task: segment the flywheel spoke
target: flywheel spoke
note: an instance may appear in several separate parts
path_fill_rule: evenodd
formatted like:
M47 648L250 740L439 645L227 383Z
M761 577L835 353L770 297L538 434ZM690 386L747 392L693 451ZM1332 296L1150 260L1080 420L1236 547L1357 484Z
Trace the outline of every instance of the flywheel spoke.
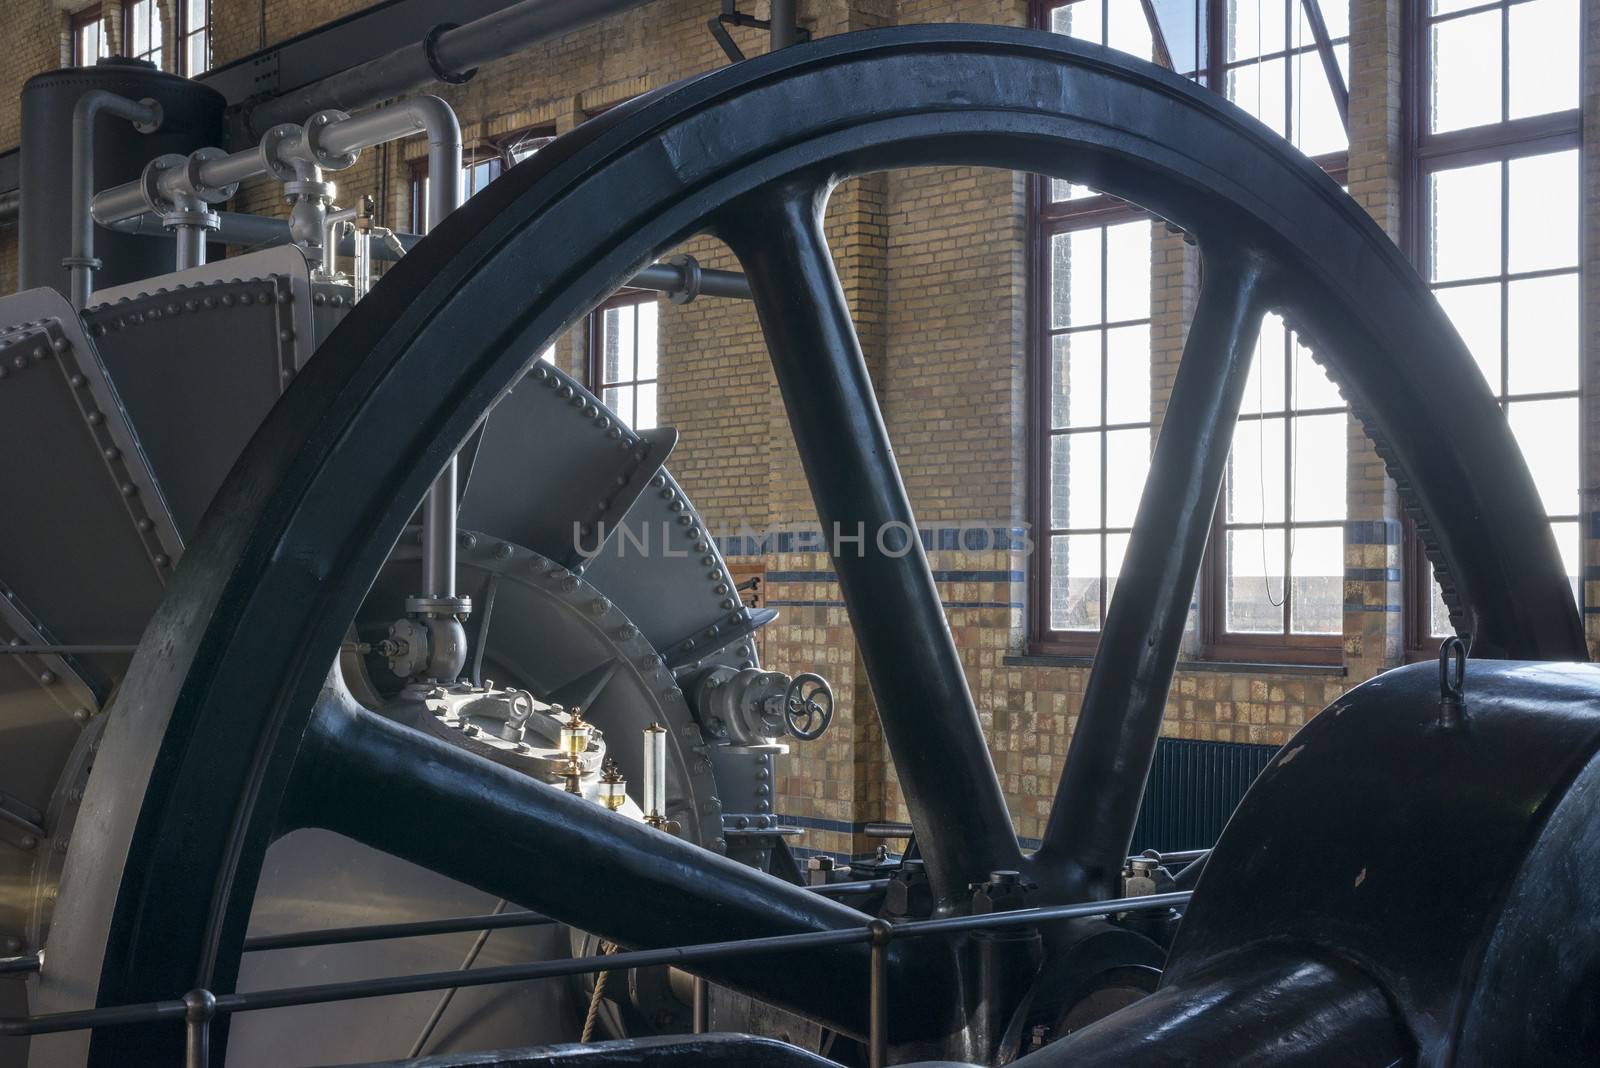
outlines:
M749 278L769 351L887 741L937 900L949 906L992 871L1018 868L1021 859L1013 828L896 462L822 224L827 189L808 186L764 191L720 216L715 230L737 254Z
M279 834L300 827L321 827L627 946L645 948L862 927L867 918L852 908L676 838L672 835L360 707L336 678L324 691L299 755ZM696 968L709 977L861 1035L865 1030L868 946L853 944L764 959L734 958ZM903 971L904 1008L914 1020L934 1018L951 964L937 964L935 940L914 940L890 965Z
M1114 897L1136 821L1224 471L1262 316L1262 267L1247 254L1206 255L1202 291L1178 370L1112 603L1109 609L1041 849L1034 859L1040 881L1070 896Z

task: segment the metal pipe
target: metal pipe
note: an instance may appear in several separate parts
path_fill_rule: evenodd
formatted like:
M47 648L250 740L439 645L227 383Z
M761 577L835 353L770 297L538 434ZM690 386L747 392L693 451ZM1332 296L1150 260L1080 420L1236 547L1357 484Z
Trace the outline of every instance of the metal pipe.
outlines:
M550 925L557 922L549 917L533 911L517 911L419 921L364 925L248 937L243 946L246 953L417 937L485 930L495 930Z
M35 953L5 958L0 958L0 975L25 974L30 974L38 971L42 965L42 954Z
M585 0L581 4L563 0L527 0L459 27L436 26L424 40L261 103L246 112L247 125L257 134L276 124L303 121L317 111L332 108L352 110L402 95L439 81L455 83L467 80L480 65L521 51L541 41L561 36L597 21L641 6L649 0Z
M883 1068L887 1063L887 950L894 933L892 926L881 918L875 918L867 925L870 936L869 971L869 1007L868 1068Z
M788 47L796 43L798 35L797 31L796 0L771 0L770 19L770 49L775 51Z
M879 711L879 717L915 827L938 908L956 907L994 871L1022 869L1024 861L922 541L821 223L825 192L798 189L773 193L723 215L717 234L734 250L749 277L771 360L823 529L831 533L830 553Z
M162 109L152 100L137 101L105 90L90 90L77 99L73 115L71 179L71 214L72 236L71 255L62 261L69 271L69 296L74 308L85 308L93 291L93 272L101 265L94 257L94 222L90 208L94 195L94 124L100 114L104 113L128 120L141 132L150 133L161 125Z
M175 270L181 271L206 264L206 242L208 231L205 227L185 223L173 226L175 245Z
M801 933L500 966L359 980L349 982L226 994L215 998L216 1015L445 989L563 977L606 969L616 970L667 965L679 967L758 956L872 943L876 924L890 925L875 919L868 925ZM1052 921L1169 908L1190 898L1184 893L986 914L895 925L891 933L895 941L923 935L1030 925ZM191 1010L188 1000L171 1000L20 1017L0 1018L0 1037L15 1037L186 1018ZM882 989L887 1006L887 953Z
M1219 251L1205 256L1205 279L1139 505L1118 586L1104 621L1100 649L1113 652L1094 658L1077 725L1039 851L1031 859L1035 880L1061 896L1109 897L1117 891L1159 734L1193 593L1227 461L1263 310L1264 266L1251 255Z
M217 999L209 990L197 989L186 995L183 1000L186 1008L185 1017L185 1068L210 1068L210 1024L217 1012Z

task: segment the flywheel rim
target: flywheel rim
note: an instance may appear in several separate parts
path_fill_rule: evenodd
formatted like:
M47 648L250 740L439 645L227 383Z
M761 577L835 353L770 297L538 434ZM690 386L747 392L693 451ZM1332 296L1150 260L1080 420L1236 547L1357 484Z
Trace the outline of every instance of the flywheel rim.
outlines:
M718 205L795 173L826 181L857 171L936 163L1018 166L1121 193L1190 229L1204 245L1216 233L1268 245L1300 272L1274 276L1280 293L1409 470L1423 461L1417 438L1395 412L1450 412L1468 430L1449 430L1455 449L1410 483L1426 512L1446 519L1431 526L1487 652L1533 658L1583 657L1577 612L1549 599L1567 584L1550 534L1515 513L1538 498L1482 384L1447 372L1470 370L1470 357L1389 240L1308 160L1287 158L1276 136L1212 94L1130 58L1051 35L985 27L915 27L832 37L713 73L615 109L507 174L442 223L346 320L268 418L211 509L132 665L100 759L126 774L93 778L61 893L42 1006L44 1010L172 996L194 985L230 985L256 871L293 764L290 741L307 720L347 625L434 472L538 351L645 262L703 227ZM143 1047L127 1033L96 1037L90 1057L95 1064L137 1063ZM1491 461L1500 513L1463 474L1474 457ZM1381 368L1346 351L1360 342L1414 358ZM1288 239L1292 230L1329 223L1315 257ZM66 1037L47 1063L79 1061L86 1043ZM616 213L578 212L580 197L610 205ZM1188 129L1185 150L1153 139ZM1303 306L1342 293L1335 313ZM545 249L582 250L554 265ZM169 1050L164 1031L148 1049Z

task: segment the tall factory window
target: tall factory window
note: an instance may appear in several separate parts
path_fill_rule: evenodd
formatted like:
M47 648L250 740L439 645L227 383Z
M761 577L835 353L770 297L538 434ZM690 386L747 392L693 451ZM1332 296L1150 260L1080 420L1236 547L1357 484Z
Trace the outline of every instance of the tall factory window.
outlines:
M1343 629L1343 529L1346 516L1347 407L1330 380L1282 319L1270 313L1263 322L1234 435L1225 482L1211 538L1202 615L1207 656L1246 659L1319 660L1336 651Z
M1340 104L1348 78L1349 9L1347 0L1222 0L1213 6L1213 32L1220 45L1212 55L1220 86L1227 98L1246 110L1312 157L1347 151L1348 139ZM1327 43L1326 52L1320 47L1319 38ZM1337 72L1329 70L1330 59Z
M180 63L179 72L185 76L195 77L211 68L210 0L177 0L179 17L177 39Z
M125 52L130 58L147 60L159 68L163 66L164 17L158 0L133 0L123 7L123 21Z
M590 387L606 405L635 431L657 427L658 333L657 296L653 291L623 291L590 314Z
M96 6L72 15L71 26L74 64L80 66L93 65L99 59L110 55L108 39L104 31L102 7Z
M1576 598L1581 604L1580 443L1580 324L1579 233L1580 219L1579 6L1577 0L1517 0L1480 4L1456 0L1419 0L1413 12L1413 97L1407 101L1416 163L1408 241L1416 263L1466 343L1521 448L1547 511ZM1415 528L1407 528L1407 637L1413 655L1430 654L1453 629Z

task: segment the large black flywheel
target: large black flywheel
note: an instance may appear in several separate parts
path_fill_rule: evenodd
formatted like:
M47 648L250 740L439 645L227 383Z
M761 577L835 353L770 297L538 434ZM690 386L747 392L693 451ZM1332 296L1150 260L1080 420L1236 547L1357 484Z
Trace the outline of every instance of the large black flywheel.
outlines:
M675 944L859 925L861 914L567 795L362 710L329 672L356 611L436 473L546 345L650 260L701 231L719 235L747 270L824 529L912 522L819 219L829 189L849 174L931 164L1006 166L1087 184L1144 206L1197 240L1206 270L1200 301L1045 842L1031 858L1021 854L922 551L842 555L834 562L939 908L949 910L993 870L1022 869L1050 902L1115 896L1261 314L1279 308L1310 341L1384 450L1449 588L1454 619L1484 657L1584 660L1583 634L1536 491L1494 402L1439 307L1390 241L1318 167L1217 95L1127 56L1048 34L978 27L918 27L832 37L718 71L616 108L513 169L444 221L353 312L286 392L214 503L141 646L107 728L69 854L40 990L45 1011L231 989L264 849L274 836L305 825L329 829L628 945ZM852 1033L865 1031L866 949L854 946L786 960L708 965L709 976ZM936 1041L962 1027L962 954L925 940L894 947L892 1038ZM40 1064L166 1064L178 1047L173 1030L124 1028L37 1042Z

